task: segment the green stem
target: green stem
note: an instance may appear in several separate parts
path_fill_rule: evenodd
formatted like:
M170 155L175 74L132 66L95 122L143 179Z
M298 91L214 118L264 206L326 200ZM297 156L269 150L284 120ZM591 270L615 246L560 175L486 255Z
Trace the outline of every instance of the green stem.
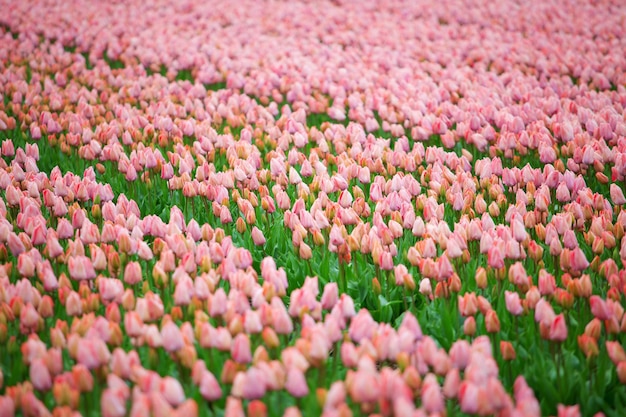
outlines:
M339 259L339 284L340 288L343 293L347 293L347 285L345 273L345 266L343 261Z

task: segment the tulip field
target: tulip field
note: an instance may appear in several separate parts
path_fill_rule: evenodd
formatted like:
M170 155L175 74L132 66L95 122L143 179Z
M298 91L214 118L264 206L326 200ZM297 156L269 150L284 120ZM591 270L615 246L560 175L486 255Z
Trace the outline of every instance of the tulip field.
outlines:
M527 417L626 416L626 4L622 1L355 0L313 1L251 0L156 0L152 1L0 0L0 417L249 417L466 416Z

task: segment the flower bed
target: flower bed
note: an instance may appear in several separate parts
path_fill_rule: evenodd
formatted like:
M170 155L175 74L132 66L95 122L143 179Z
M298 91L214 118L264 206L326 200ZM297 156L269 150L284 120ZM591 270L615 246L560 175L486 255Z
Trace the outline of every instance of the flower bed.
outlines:
M625 7L618 2L545 1L538 5L504 1L379 2L185 1L72 2L0 0L0 323L0 416L156 416L489 416L621 416L626 405L626 317L623 304L626 290L626 64Z

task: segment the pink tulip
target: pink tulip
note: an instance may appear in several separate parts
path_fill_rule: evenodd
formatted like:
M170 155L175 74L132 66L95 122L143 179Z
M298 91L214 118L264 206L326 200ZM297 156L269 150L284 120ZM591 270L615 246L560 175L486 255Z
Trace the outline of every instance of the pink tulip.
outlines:
M249 363L252 359L251 349L250 345L250 341L247 335L243 333L239 333L234 339L232 343L231 350L231 356L235 362L244 364Z
M251 233L251 236L254 244L258 246L263 245L265 244L266 240L261 230L255 226L254 226Z
M136 285L142 281L142 272L140 264L137 262L133 261L128 263L125 267L124 274L124 282L129 285Z
M9 249L13 255L14 256L18 256L22 253L26 251L26 246L25 248L24 244L20 238L16 234L11 232L8 236L8 245Z
M66 300L66 312L68 316L78 316L82 314L82 301L79 295L75 291L71 291Z
M104 341L95 338L93 339L80 339L78 343L78 347L76 360L80 364L85 365L89 370L94 369L104 363L109 361L111 355Z
M8 396L0 396L0 415L8 417L14 417L15 415L15 406L12 398Z
M554 293L556 289L556 282L554 276L548 273L543 269L539 273L538 286L539 292L543 295L550 295Z
M444 408L444 399L439 385L436 378L433 374L428 374L425 378L423 383L421 396L422 404L424 408L428 413L432 413L441 412Z
M523 310L522 304L518 293L516 292L505 291L505 301L507 310L513 315L518 316L522 314Z
M43 359L38 359L33 360L30 365L29 376L34 388L39 391L46 391L52 388L52 379L49 371Z
M90 259L85 256L75 256L69 258L68 263L68 268L71 278L78 280L90 280L95 278L96 274L92 263Z
M589 299L592 314L597 318L602 321L610 319L613 315L613 313L608 306L605 300L600 297L596 295L592 295Z
M550 340L555 341L561 342L566 340L568 332L567 325L565 321L565 318L563 314L560 314L555 317L550 325L549 332L548 336Z
M326 310L330 310L337 304L338 300L338 284L334 282L330 282L325 285L321 300L322 308Z
M163 346L166 351L171 352L176 352L184 347L184 343L182 334L180 330L176 324L171 320L164 324L161 330L161 335L163 342Z
M580 248L576 248L571 252L570 257L569 263L571 268L576 271L583 271L590 265L584 253Z
M620 363L626 361L626 354L623 347L621 346L619 342L615 341L606 341L606 346L609 357L614 364L616 365Z
M245 417L242 401L238 398L232 396L228 396L226 400L226 406L224 412L224 417Z
M235 377L232 389L232 395L249 400L260 399L265 395L266 387L264 376L262 372L255 367L251 367L245 372L239 372Z
M610 190L610 197L613 202L613 204L618 206L626 204L626 198L624 195L623 189L619 187L620 186L616 184L611 182L609 192Z
M487 255L488 253L488 265L493 268L496 269L502 268L504 265L504 255L501 249L497 246L493 246L492 248L488 250Z
M36 329L39 324L40 316L37 311L31 303L27 303L22 309L20 316L20 327L24 333L31 331Z
M148 396L144 394L139 395L141 396L134 396L133 398L132 405L130 411L130 417L151 417L150 406L150 402Z
M165 376L161 381L159 389L160 393L171 406L175 407L184 402L185 396L183 389L179 381L169 376Z
M309 392L309 388L307 384L307 381L303 372L297 368L293 367L288 370L287 375L287 379L285 383L285 387L288 392L294 397L299 398L306 396Z
M579 405L568 406L562 405L564 404L559 404L557 408L558 408L557 413L557 417L580 417L581 415Z
M209 371L205 370L202 374L199 386L200 392L204 399L208 401L216 401L222 397L222 391L220 386L217 380L213 374Z
M452 368L446 375L442 391L444 395L448 398L456 398L461 382L459 370L458 368Z
M348 384L348 391L353 401L360 403L364 403L373 402L377 400L380 393L379 390L379 382L375 374L367 371L357 371L359 372L353 373ZM353 371L348 371L349 375Z
M376 329L377 325L369 313L366 309L361 309L357 315L351 322L349 329L349 336L354 342L359 343L364 339L371 339Z

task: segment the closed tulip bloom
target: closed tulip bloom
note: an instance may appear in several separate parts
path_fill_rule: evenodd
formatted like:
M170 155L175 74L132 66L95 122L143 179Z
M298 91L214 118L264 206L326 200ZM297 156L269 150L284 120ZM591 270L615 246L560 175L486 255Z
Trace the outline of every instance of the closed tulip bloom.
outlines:
M360 343L364 338L371 339L377 327L376 323L366 309L361 309L355 318L353 318L350 324L349 331L349 335L351 339L355 342Z
M285 388L293 397L300 398L306 396L309 392L307 381L303 372L297 368L293 367L288 370L287 375L287 379L285 383Z
M266 394L266 385L263 373L255 367L251 367L245 372L239 372L235 377L232 389L232 395L234 395L249 400L261 399Z
M498 269L502 268L504 265L504 254L502 250L499 246L493 246L487 251L488 257L488 264L491 268Z
M587 260L585 254L579 247L575 249L570 253L569 265L572 270L577 271L582 271L586 269L589 265L589 261Z
M133 311L130 311L125 314L124 319L124 328L128 336L132 337L136 337L140 336L143 332L143 322L141 318L137 312Z
M206 401L216 401L222 397L222 391L220 386L217 380L213 374L209 371L205 370L202 374L199 385L200 393Z
M608 306L605 300L600 297L596 295L592 295L589 299L590 306L592 314L598 319L603 321L608 320L613 316L613 312L611 310Z
M68 261L68 268L71 278L77 280L87 280L94 279L96 276L95 270L91 261L88 257L84 256L71 256Z
M103 391L100 402L101 406L101 412L103 417L124 417L126 414L126 405L127 399L121 390L117 389L108 388Z
M266 239L262 232L258 227L254 226L251 233L251 236L254 244L258 246L260 245L264 245L266 241Z
M511 342L507 341L501 341L500 344L500 351L502 355L503 360L514 360L516 357L516 353L514 348Z
M163 342L163 347L169 352L175 352L181 349L184 345L184 340L181 332L177 325L171 320L164 324L161 330L161 335Z
M331 310L337 304L338 300L338 285L334 282L330 282L325 285L323 293L321 299L321 304L323 309L327 310Z
M458 368L452 368L446 375L442 391L444 395L448 398L455 398L457 395L461 381L459 370Z
M560 314L555 317L550 325L548 336L550 340L559 342L566 341L568 333L567 325L565 321L565 318L563 314Z
M508 277L510 282L517 286L524 286L528 284L528 280L526 272L522 263L517 261L516 263L512 265L509 269L508 273Z
M139 263L135 261L128 263L125 268L124 273L124 282L129 285L134 285L142 282L142 272L141 267Z
M235 362L243 364L251 362L252 358L250 342L248 335L241 333L234 338L231 347L231 356Z
M30 365L29 376L34 388L39 391L47 391L51 389L52 385L52 378L48 369L48 368L42 358L37 358L32 361Z
M471 337L475 335L476 331L476 322L474 316L469 316L471 317L466 318L464 322L463 327L464 334Z
M578 336L578 343L579 347L585 356L588 358L599 355L599 348L596 340L592 337L586 334Z
M148 395L150 401L150 405L152 413L151 417L168 417L172 416L173 412L173 408L159 391L151 391Z
M478 301L475 293L471 292L472 293L466 293L462 296L458 296L458 301L459 311L462 316L466 317L473 316L477 313L478 309Z
M311 259L312 255L312 250L309 245L303 242L301 242L299 246L299 255L301 259L306 260Z
M615 341L606 341L606 347L610 360L616 365L621 362L626 362L626 354L623 347L621 346L619 342Z
M353 401L357 403L367 403L376 401L380 395L379 386L379 382L375 375L366 371L357 371L359 372L353 373L349 383L347 383L348 387L348 391Z
M428 296L432 295L432 284L430 279L425 278L420 281L419 290L420 293L426 296Z
M444 398L442 394L441 389L434 374L427 374L423 383L421 397L423 408L429 413L437 413L442 411L445 407L444 402Z
M614 204L618 206L626 204L626 198L624 195L623 189L618 185L614 183L612 183L611 182L609 192L610 190L610 196L613 203Z
M500 323L499 319L495 310L492 309L487 312L485 319L485 324L487 332L492 333L496 333L500 331Z
M179 381L173 377L167 376L161 380L159 391L161 394L171 406L175 407L183 403L185 399L185 395L182 387Z
M554 276L542 269L539 273L538 285L539 291L542 295L550 295L554 293L556 289L556 284Z
M522 314L523 310L522 304L518 292L511 292L507 290L505 293L505 301L507 310L513 315L518 316Z
M22 309L20 313L20 328L26 333L37 328L39 321L41 317L37 311L31 303L27 303Z
M66 312L68 316L78 316L82 314L82 301L78 293L73 290L67 297L65 306L66 308Z

